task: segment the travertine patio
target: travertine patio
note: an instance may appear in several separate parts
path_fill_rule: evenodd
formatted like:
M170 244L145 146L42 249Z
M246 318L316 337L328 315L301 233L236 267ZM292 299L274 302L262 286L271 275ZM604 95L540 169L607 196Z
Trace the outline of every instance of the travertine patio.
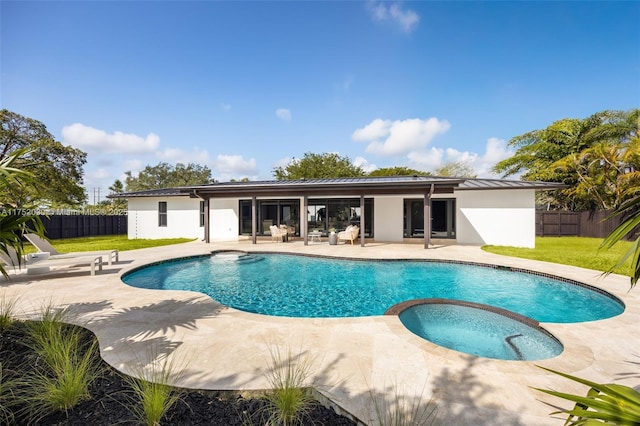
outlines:
M246 241L207 244L197 241L180 245L121 252L120 261L93 277L84 269L40 276L14 275L12 282L0 282L0 295L7 297L19 296L17 311L24 317L35 316L43 305L68 306L76 323L92 330L99 338L102 356L111 364L125 372L149 358L149 354L171 356L186 366L188 373L179 385L191 388L245 390L268 388L266 373L273 363L270 350L277 346L281 353L313 360L313 385L336 404L367 424L375 420L372 399L380 396L391 403L403 397L436 403L442 424L505 425L533 425L562 424L561 418L549 416L554 404L566 407L570 404L535 391L532 386L584 394L586 388L537 368L537 364L601 382L614 382L640 388L640 289L629 290L629 278L613 275L603 278L599 272L567 266L493 255L471 246L437 246L425 251L421 245L370 243L365 247L342 245L260 242L255 246ZM220 249L255 251L264 250L346 257L451 259L505 265L554 274L603 288L622 299L626 305L625 313L613 318L580 324L541 324L564 343L565 351L557 358L536 362L504 361L473 357L437 346L408 332L396 317L385 316L344 319L315 319L272 317L243 312L220 305L205 295L186 291L145 290L130 287L121 282L121 275L132 268L158 260L206 253Z

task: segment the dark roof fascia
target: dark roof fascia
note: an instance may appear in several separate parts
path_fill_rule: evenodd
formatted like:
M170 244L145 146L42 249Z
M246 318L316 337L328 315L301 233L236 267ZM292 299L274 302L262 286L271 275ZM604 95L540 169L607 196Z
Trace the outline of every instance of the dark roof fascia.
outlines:
M113 194L107 195L107 198L127 198L150 197L187 196L190 195L181 190L185 188L162 188L164 189L147 190L130 192L120 193Z
M243 185L235 184L215 184L182 189L182 191L190 193L193 198L201 196L214 198L218 197L259 196L301 196L305 195L312 196L328 195L340 196L404 194L423 194L429 192L433 184L435 193L453 193L455 188L465 181L462 179L443 179L435 180L427 179L394 181L394 180L383 181L377 180L366 181L361 179L354 181L343 179L326 179L328 180L297 181L285 182L279 181L252 183L248 182Z

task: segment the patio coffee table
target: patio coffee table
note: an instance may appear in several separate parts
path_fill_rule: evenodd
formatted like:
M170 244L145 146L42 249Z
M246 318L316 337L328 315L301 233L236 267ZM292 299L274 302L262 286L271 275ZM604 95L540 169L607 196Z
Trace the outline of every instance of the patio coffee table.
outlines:
M322 233L318 231L309 232L310 242L314 242L317 238L317 242L321 242Z

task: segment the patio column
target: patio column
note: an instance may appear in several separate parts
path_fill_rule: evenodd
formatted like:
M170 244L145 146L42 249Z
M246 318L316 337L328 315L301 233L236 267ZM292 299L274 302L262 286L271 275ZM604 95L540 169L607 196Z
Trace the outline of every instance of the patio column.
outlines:
M252 244L257 244L257 200L256 196L252 196L252 205L251 209L252 225Z
M204 200L204 234L204 239L206 243L210 243L210 197L207 196Z
M365 247L365 200L364 195L360 195L360 239L361 247Z
M431 197L433 193L434 189L434 185L431 183L429 191L425 193L424 198L424 226L423 224L424 232L424 248L427 250L430 242L431 232Z
M308 195L305 194L303 197L303 205L300 214L300 222L301 236L303 239L305 247L308 243L308 224L307 220L308 216Z

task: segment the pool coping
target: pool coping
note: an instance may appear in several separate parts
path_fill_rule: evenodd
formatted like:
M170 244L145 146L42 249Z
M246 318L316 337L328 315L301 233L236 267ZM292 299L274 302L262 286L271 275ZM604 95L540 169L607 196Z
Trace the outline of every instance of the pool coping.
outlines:
M474 246L435 247L429 250L410 244L368 244L366 248L320 244L305 246L300 243L259 243L257 247L247 242L194 243L121 252L121 261L92 278L84 271L53 274L46 277L22 276L0 286L7 296L19 296L18 305L26 317L34 316L34 309L48 302L69 307L80 314L76 321L98 335L102 355L107 362L125 372L132 372L137 361L129 351L133 348L140 354L158 340L171 350L171 357L188 358L190 354L198 354L181 386L221 390L244 389L263 389L268 386L259 373L269 366L265 341L318 357L319 391L337 404L366 422L374 418L367 400L370 394L393 395L390 385L402 385L401 394L418 394L429 400L436 391L441 421L456 424L558 424L560 419L549 416L554 404L564 405L561 400L533 391L533 386L585 394L585 388L539 369L536 364L601 382L613 382L634 386L640 381L638 374L629 374L638 361L637 345L640 320L640 296L637 289L630 291L628 278L617 275L602 277L600 272L574 267L489 254ZM539 362L499 361L467 356L428 342L408 331L396 317L380 316L339 319L306 319L266 316L225 308L206 296L186 291L148 290L136 289L121 282L120 276L136 267L176 256L208 255L215 249L301 254L332 257L385 259L398 258L474 261L549 273L604 289L625 302L625 311L616 317L579 324L542 323L566 348L560 356Z

